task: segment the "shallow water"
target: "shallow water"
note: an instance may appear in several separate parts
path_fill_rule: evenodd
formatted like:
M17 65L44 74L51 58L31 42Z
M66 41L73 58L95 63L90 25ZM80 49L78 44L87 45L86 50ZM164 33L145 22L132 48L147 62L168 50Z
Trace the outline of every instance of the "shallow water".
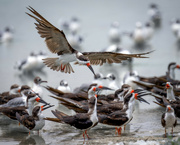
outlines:
M52 71L48 68L44 68L42 72L38 72L26 75L19 72L13 69L14 63L18 60L26 58L32 51L38 52L40 50L46 51L49 55L53 56L48 50L42 38L40 38L35 28L34 20L25 14L28 10L25 8L29 5L35 9L54 25L58 27L58 20L61 18L68 20L73 16L77 16L81 20L82 28L80 32L84 37L83 48L84 51L99 51L109 45L108 36L108 32L111 22L115 21L119 21L122 32L125 30L130 31L134 29L136 21L146 22L148 19L147 12L148 6L152 1L148 0L130 1L132 0L97 1L93 0L89 1L80 0L76 1L71 0L65 1L61 0L47 1L22 1L24 0L14 1L7 0L5 1L0 1L0 15L1 21L0 26L0 30L3 30L5 26L9 25L14 27L14 41L8 44L0 44L0 75L1 83L0 92L7 91L12 84L16 83L21 85L24 84L32 85L32 82L35 76L39 76L48 81L48 85L54 87L58 86L60 80L65 79L69 84L72 89L84 83L90 83L93 79L93 74L85 67L73 66L75 73L70 75ZM156 51L149 55L150 59L134 59L133 65L133 69L138 71L139 75L150 76L156 76L165 74L168 63L174 61L180 64L180 48L174 36L171 31L169 22L173 18L179 18L180 8L179 10L180 1L176 0L172 1L165 0L156 2L159 6L163 17L161 26L155 29L154 35L145 48L137 48L131 40L124 36L120 44L122 47L130 49L134 53L154 50ZM157 138L162 137L164 131L160 124L160 118L163 110L151 101L155 100L150 96L145 97L150 103L150 105L139 103L137 103L135 108L134 117L125 133L123 133L121 138L115 135L115 131L114 127L110 127L99 125L89 131L89 134L92 139L89 143L107 143L111 141L113 142L141 137L151 136ZM9 124L7 118L0 116L0 144L6 143L7 145L18 144L82 144L83 142L82 132L66 125L63 125L46 121L46 125L41 132L40 136L36 135L28 135L28 133L22 133L18 127L17 123ZM107 73L111 72L115 73L117 77L121 78L128 69L128 67L124 65L116 65L113 67L109 66L101 67L94 66L95 72L99 71L106 75ZM50 93L44 90L44 99L55 105L52 110L56 109L65 110L65 108L61 106L59 108L57 101L49 97ZM53 116L50 110L45 110L44 115L48 117L53 117ZM176 71L176 78L180 80L180 72ZM175 130L175 135L178 136L178 126Z

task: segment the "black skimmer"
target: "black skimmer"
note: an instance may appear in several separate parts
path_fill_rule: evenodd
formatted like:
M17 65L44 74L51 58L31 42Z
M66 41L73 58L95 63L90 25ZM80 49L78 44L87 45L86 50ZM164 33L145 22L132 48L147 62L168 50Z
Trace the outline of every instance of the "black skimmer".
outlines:
M64 33L64 32L55 27L50 23L35 10L32 7L26 8L31 11L35 16L31 15L32 14L27 13L30 17L34 18L37 22L36 24L35 22L36 28L41 37L44 38L48 48L52 53L56 53L59 57L53 58L48 58L44 59L44 63L49 67L54 70L63 72L68 73L74 72L73 68L71 67L70 62L76 61L75 65L76 64L87 65L88 67L93 73L95 76L95 74L91 65L101 65L105 63L121 63L122 60L126 60L134 57L139 58L148 58L144 55L151 53L153 51L144 53L136 54L126 54L107 52L79 52L71 47L71 46L68 42Z
M78 101L87 100L88 96L87 97L87 92L73 93L65 93L59 90L49 86L48 86L44 88L48 89L47 90L58 97L60 97L72 99Z
M51 105L49 106L38 106L34 107L31 114L21 114L18 112L16 112L16 119L23 125L31 131L38 131L38 135L39 134L39 130L40 130L44 127L45 123L44 116L42 113L43 110L44 112L44 110L49 108L53 106Z
M159 9L157 4L152 3L152 5L151 3L148 10L148 14L150 18L150 20L156 25L154 26L159 26L161 22L162 17L161 19L161 13Z
M177 122L176 115L175 115L173 107L170 106L172 105L167 105L166 108L166 112L162 114L161 121L162 126L165 128L165 138L166 136L166 129L168 128L172 128L172 131L171 132L173 137L173 128L176 127Z
M180 108L179 110L180 106L180 100L177 100L173 101L169 100L163 96L162 97L154 96L156 99L157 101L158 99L163 101L159 102L161 101L157 102L153 101L155 103L159 105L159 106L166 107L168 105L170 105L174 110L177 117L180 118Z
M10 119L17 120L16 117L16 112L18 112L18 113L23 115L28 114L28 110L27 112L28 107L22 106L18 106L16 107L0 107L0 112L4 115L10 118Z
M33 91L41 97L43 96L43 90L41 85L42 83L46 83L48 82L41 79L41 78L37 76L37 77L34 78L34 83L32 88L32 92Z
M22 96L21 97L17 97L10 100L5 104L0 105L0 107L11 107L24 106L29 108L30 111L31 109L30 114L31 112L34 107L34 103L37 102L43 103L45 104L49 104L47 103L38 96L37 94L30 92L28 85L26 89L25 87L27 86L25 85L21 87L21 92Z
M69 86L67 81L63 80L61 80L59 86L58 85L57 89L65 93L71 93L72 92Z
M168 80L175 81L174 78L175 80L175 69L180 69L180 65L176 64L176 62L172 62L168 64L168 70L166 74L166 75L161 76L147 77L139 76L139 80L141 81L150 83L162 86L162 85L168 81Z
M171 101L175 101L176 99L174 93L173 87L170 82L167 82L166 84L167 94L166 98Z
M95 88L97 87L93 86L89 89L88 93L90 98L89 99L88 103L89 109L87 113L77 113L76 115L70 116L67 115L62 112L61 112L57 110L53 111L52 109L52 113L63 123L69 124L69 125L73 126L78 129L83 130L83 136L85 141L85 134L89 140L89 136L87 134L87 130L88 130L93 127L97 125L98 124L97 109L97 97L95 93L101 89L99 88Z
M97 101L97 112L100 113L105 114L109 114L113 112L118 110L122 110L123 106L124 106L124 99L123 100L123 101L116 101L115 97L114 97L115 95L117 99L119 94L120 94L125 98L127 93L133 93L134 91L135 90L128 91L126 90L122 90L121 92L117 92L117 94L114 94L113 98L112 96L97 95L98 100ZM69 109L73 110L78 113L86 113L88 110L88 100L77 101L69 98L67 98L51 96L52 97L60 101L60 105L61 104L65 106ZM137 97L145 96L143 95L149 95L149 93L141 92L137 90L141 94ZM107 89L109 88L99 86L102 89ZM90 98L90 94L88 94L88 98ZM139 97L139 100L143 100L142 98L140 99ZM123 93L122 93L123 91L125 92ZM104 99L105 98L107 99ZM145 103L145 100L144 101Z
M121 134L121 127L126 125L127 124L132 120L133 116L132 114L134 110L134 99L138 99L140 101L145 101L147 103L145 100L140 97L136 97L139 95L136 93L130 93L125 97L124 102L123 108L122 110L118 110L113 112L109 114L98 114L99 123L100 123L113 126L118 126L116 127L116 131L117 131L120 136Z
M175 62L171 62L168 66L168 72L171 78L174 79L175 79L175 69L180 69L180 65Z

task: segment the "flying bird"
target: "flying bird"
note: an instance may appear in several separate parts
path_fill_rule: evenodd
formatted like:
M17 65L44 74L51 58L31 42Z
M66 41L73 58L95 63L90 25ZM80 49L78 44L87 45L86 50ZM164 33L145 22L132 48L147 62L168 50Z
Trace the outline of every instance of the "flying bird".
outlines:
M53 53L57 54L60 57L52 58L47 58L43 59L44 63L49 67L54 70L59 71L66 73L70 73L74 71L70 63L75 61L75 64L86 65L93 73L95 75L94 71L91 65L102 65L105 63L120 63L124 60L126 60L134 57L139 58L148 58L144 55L151 53L152 51L144 53L136 54L127 54L108 52L80 52L76 50L69 44L63 31L58 29L49 22L35 10L30 6L26 8L36 16L30 15L32 14L27 13L30 17L34 18L37 22L35 24L38 31L38 32L42 38L45 38L45 41L49 50Z

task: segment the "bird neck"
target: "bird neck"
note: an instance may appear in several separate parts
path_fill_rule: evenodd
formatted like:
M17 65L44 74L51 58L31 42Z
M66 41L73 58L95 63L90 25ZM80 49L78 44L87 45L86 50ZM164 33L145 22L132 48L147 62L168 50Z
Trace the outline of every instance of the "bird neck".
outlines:
M172 100L176 100L175 97L174 92L172 88L168 88L170 89L167 89L167 99Z
M173 79L175 79L175 70L174 72L175 68L171 68L170 66L169 73L170 77Z
M28 107L28 112L30 116L32 115L32 111L34 107L34 102L33 104L30 100L28 103L27 101L27 106L25 107Z
M96 97L95 104L93 106L89 107L88 114L93 115L93 114L97 116L97 99Z
M128 105L126 112L128 118L132 118L132 114L134 109L133 104L133 102L129 102Z

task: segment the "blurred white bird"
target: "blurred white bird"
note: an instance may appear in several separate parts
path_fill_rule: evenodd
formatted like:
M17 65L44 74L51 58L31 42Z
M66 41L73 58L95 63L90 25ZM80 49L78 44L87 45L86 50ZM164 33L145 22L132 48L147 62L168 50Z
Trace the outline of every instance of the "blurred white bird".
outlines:
M35 71L41 71L44 67L45 66L42 60L43 59L47 57L48 56L44 53L40 52L39 54L35 54L34 52L31 52L29 56L25 59L23 60L17 61L14 67L14 68L19 70L23 72L23 73L27 73Z
M61 30L65 30L65 32L70 33L76 34L80 31L81 25L79 19L76 17L72 17L70 21L66 20L65 21L62 17L58 22L60 29Z
M130 71L128 72L127 72L123 78L123 84L128 84L130 87L131 85L131 87L133 90L138 88L138 86L132 81L139 81L138 72L136 71Z
M83 40L84 40L82 36L79 35L74 33L71 33L67 35L67 39L71 46L75 49L79 51L81 51L82 47L81 45L82 45Z
M155 26L161 25L160 24L162 18L161 17L161 13L159 9L157 4L151 3L153 4L150 4L149 8L147 13L148 13L149 16L151 21L154 22Z
M171 21L171 29L175 36L179 33L177 32L180 31L180 19L175 19Z
M58 85L57 89L65 93L72 93L72 92L67 82L68 81L62 80L61 79L59 86Z
M119 22L115 21L111 24L111 26L109 32L108 36L109 34L109 39L111 43L119 43L121 39L119 27Z
M4 32L1 32L0 35L0 42L2 43L9 42L13 40L13 33L10 27L6 27Z

